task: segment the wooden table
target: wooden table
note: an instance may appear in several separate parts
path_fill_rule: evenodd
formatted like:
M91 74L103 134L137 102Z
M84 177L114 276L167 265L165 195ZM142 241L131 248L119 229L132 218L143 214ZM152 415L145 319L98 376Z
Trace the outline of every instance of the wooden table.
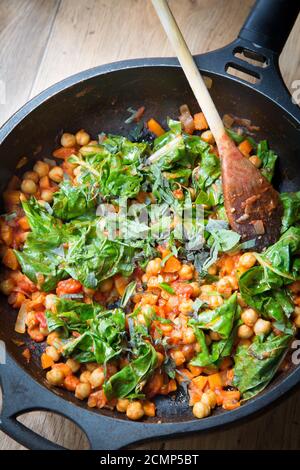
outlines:
M174 55L158 22L149 0L0 0L0 120L1 124L26 101L50 85L70 75L93 66L122 59L130 58ZM295 393L287 399L260 416L233 427L182 439L158 442L134 447L146 449L300 449L300 396ZM251 0L170 0L172 8L193 53L205 52L223 46L235 38L254 1ZM35 412L22 417L22 422L47 438L73 449L88 448L87 440L80 430L73 424L57 415ZM300 64L299 60L300 46L300 16L279 60L285 82L290 89L293 80L300 78ZM0 449L23 449L20 445L0 432ZM3 105L4 85L6 98Z

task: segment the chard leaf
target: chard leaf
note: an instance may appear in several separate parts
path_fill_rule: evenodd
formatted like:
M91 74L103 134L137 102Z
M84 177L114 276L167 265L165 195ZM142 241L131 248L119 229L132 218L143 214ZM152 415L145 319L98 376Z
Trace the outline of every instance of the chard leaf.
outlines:
M296 224L300 221L300 191L296 192L286 193L280 193L280 198L283 206L284 212L282 220L282 232L284 232L290 227Z
M255 396L265 388L274 376L278 368L288 349L292 336L290 335L275 336L271 334L266 338L256 336L250 346L239 346L235 355L235 362L233 383L240 391L244 400L247 400Z

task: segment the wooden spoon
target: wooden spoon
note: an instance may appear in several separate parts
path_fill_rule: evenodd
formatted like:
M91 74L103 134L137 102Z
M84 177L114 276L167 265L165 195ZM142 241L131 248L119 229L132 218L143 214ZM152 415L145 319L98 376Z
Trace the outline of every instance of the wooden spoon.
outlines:
M241 235L242 241L254 239L256 249L260 250L273 243L279 238L281 225L282 207L278 193L259 171L239 150L226 132L221 118L190 52L166 0L152 0L153 5L177 56L197 100L206 118L217 145L222 165L222 181L225 207L230 226Z

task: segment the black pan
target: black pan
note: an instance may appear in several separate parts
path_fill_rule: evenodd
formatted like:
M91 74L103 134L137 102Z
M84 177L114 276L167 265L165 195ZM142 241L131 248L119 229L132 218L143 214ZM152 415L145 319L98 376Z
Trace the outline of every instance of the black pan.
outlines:
M180 104L187 103L193 112L199 109L176 59L157 58L126 61L99 67L79 73L51 87L29 102L0 129L0 189L4 189L20 157L24 155L31 156L32 160L49 156L57 143L63 129L72 132L83 127L96 136L100 131L127 132L124 123L129 105L136 109L143 104L146 108L146 117L154 116L162 120L166 116L177 116ZM92 411L67 391L48 388L36 354L27 366L19 348L12 341L16 313L8 306L6 298L0 300L0 338L6 342L7 360L0 368L3 402L0 428L20 443L31 449L57 449L61 448L29 430L16 420L17 416L27 411L38 410L54 411L74 421L87 435L93 449L115 449L152 438L177 436L226 425L262 409L300 382L300 367L292 366L288 372L280 374L265 391L236 410L226 412L219 410L212 416L202 420L195 420L182 393L174 400L167 397L157 399L158 417L141 422L129 422L123 415L106 410ZM294 104L282 80L278 65L278 58L299 11L298 3L285 0L260 0L256 4L236 40L222 49L195 57L196 62L203 73L212 79L211 93L221 114L229 113L248 118L262 129L260 137L267 137L271 146L280 156L276 181L278 189L286 191L300 190L300 112L298 107ZM255 85L229 74L230 66L257 79ZM263 63L263 67L252 65L234 55L238 52Z

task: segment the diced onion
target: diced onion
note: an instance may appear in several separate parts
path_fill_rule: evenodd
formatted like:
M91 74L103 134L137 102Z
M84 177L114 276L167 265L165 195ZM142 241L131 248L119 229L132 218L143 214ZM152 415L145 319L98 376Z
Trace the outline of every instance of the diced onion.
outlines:
M19 310L15 325L15 330L17 333L24 334L26 330L26 325L25 320L26 322L27 311L28 301L25 300L22 304Z

